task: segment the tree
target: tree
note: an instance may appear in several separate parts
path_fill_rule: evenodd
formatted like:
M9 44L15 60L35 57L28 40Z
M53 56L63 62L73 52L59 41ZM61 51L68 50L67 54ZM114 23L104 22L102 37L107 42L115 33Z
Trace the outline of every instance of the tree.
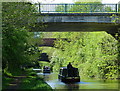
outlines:
M113 5L109 5L103 4L102 5L101 0L94 0L90 1L92 0L85 1L87 0L82 1L84 0L79 0L81 1L77 0L79 1L75 2L75 4L64 4L60 5L62 4L56 6L56 11L59 12L74 12L72 13L78 12L76 13L81 12L112 12L116 11L115 8L113 10Z
M74 7L71 7L70 11L76 11L79 12L77 11L82 12L100 12L102 8L103 4L102 6L101 2L75 2L76 5L72 6Z
M2 12L2 23L3 31L2 29L3 35L2 34L3 47L2 45L3 50L2 51L3 55L2 59L3 63L3 71L5 68L10 72L14 72L14 70L20 69L20 66L24 63L28 61L29 61L29 56L26 52L29 47L28 48L29 43L28 40L30 37L31 33L29 33L30 27L30 26L34 26L35 21L36 23L37 17L35 17L34 11L36 11L35 7L31 3L21 2L3 2L2 5L3 5Z

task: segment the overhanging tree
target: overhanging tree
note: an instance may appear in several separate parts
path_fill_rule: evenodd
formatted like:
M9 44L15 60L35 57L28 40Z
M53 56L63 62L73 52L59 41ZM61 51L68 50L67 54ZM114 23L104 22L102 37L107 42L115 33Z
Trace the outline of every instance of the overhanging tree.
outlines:
M2 39L3 43L2 47L3 49L2 51L3 55L2 59L3 65L3 71L6 68L8 71L13 72L15 70L20 69L20 65L21 65L26 62L29 61L29 56L26 52L26 51L29 47L28 48L29 43L28 41L30 38L31 33L27 32L30 30L30 26L35 26L34 22L35 23L37 19L37 18L34 13L36 11L35 6L30 3L22 2L3 2L2 5L3 5L2 10L2 26L3 28L2 33L3 31Z

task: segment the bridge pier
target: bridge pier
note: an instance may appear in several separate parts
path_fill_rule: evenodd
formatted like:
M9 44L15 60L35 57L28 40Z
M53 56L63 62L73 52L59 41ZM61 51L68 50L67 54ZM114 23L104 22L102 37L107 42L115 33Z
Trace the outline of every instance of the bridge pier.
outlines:
M120 0L118 3L118 12L120 12Z

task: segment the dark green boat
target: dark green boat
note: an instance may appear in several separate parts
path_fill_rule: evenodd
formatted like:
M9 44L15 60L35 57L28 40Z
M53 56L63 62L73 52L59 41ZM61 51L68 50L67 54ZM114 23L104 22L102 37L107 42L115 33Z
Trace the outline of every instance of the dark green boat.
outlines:
M78 70L78 68L75 68L67 69L67 67L61 67L60 70L58 77L59 80L63 82L69 83L70 82L80 82L80 78Z
M43 69L43 73L50 73L50 67L45 66Z

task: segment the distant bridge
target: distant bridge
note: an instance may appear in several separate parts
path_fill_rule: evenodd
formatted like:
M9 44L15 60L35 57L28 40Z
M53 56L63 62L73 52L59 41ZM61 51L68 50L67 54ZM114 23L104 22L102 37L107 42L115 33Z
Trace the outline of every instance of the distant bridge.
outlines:
M36 45L39 45L39 47L47 46L48 47L54 47L55 43L55 41L60 39L65 40L67 40L67 38L43 38L42 41L42 43Z

